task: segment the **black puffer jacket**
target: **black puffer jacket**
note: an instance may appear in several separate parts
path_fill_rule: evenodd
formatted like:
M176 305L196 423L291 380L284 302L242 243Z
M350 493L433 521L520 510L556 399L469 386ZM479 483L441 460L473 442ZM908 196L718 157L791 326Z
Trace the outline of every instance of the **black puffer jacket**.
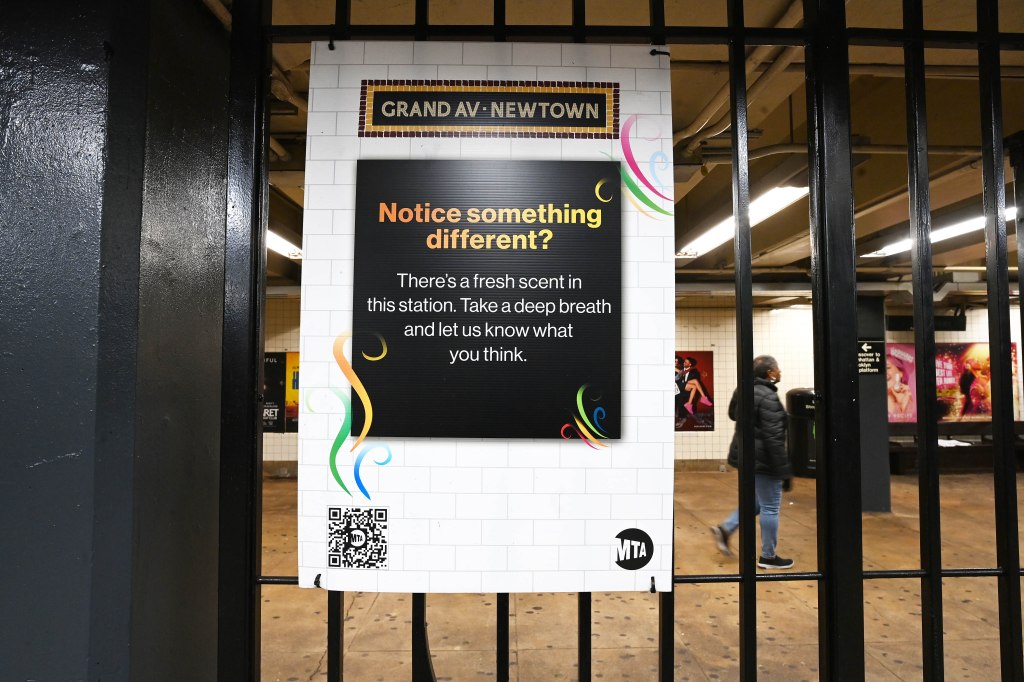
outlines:
M786 450L786 412L777 394L777 387L766 379L754 378L754 431L756 474L782 480L791 478L792 474ZM738 464L740 442L740 426L738 422L729 450L728 463L735 468ZM738 415L738 388L734 393L730 402L728 412L730 418L736 422Z

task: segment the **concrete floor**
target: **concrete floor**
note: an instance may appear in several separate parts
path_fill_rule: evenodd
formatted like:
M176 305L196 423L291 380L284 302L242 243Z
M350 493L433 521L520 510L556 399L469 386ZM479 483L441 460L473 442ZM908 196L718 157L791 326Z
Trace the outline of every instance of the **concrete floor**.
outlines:
M732 680L738 678L738 588L737 584L680 586L676 591L676 680ZM262 679L293 682L326 678L326 593L289 586L263 587ZM807 581L758 585L759 679L793 681L818 679L817 586ZM520 594L510 600L511 680L576 680L576 594ZM347 593L345 597L345 678L350 681L410 679L410 595ZM494 677L495 602L493 594L428 595L427 615L434 670L439 680L485 679ZM593 594L593 678L653 680L656 672L657 597L648 593ZM865 583L865 629L868 680L921 680L919 581L913 580L876 580ZM944 582L946 680L991 680L999 677L997 596L995 578L957 578ZM737 560L723 556L716 551L707 528L722 519L735 503L736 473L676 472L676 573L734 573ZM943 556L946 567L993 567L995 563L992 475L973 474L942 477ZM919 568L917 478L903 476L892 479L893 512L864 514L865 570ZM263 574L296 575L296 481L269 478L264 483ZM797 560L794 570L816 570L815 490L812 480L797 479L794 491L784 497L778 553Z

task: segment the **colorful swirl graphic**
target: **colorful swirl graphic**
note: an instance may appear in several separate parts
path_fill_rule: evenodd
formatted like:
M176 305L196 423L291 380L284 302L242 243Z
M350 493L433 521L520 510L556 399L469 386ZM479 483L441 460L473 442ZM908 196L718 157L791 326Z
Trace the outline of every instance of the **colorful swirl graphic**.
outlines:
M340 400L345 410L342 424L333 441L329 457L329 466L332 476L346 494L352 496L338 468L338 455L344 443L351 434L352 424L352 405L348 394L343 389L330 388L326 389L312 389L304 392L305 405L309 413L317 412L311 404L311 398L317 391L324 390L328 391ZM344 345L351 335L343 334L336 338L333 345L333 354L336 362L361 400L366 415L362 432L349 451L354 452L368 433L372 419L372 405L367 392L345 356ZM382 466L387 464L393 459L389 445L382 443L365 446L355 459L353 471L357 487L367 499L372 499L362 480L360 469L366 454L378 448L383 448L387 454L383 460L374 460L375 464ZM370 357L363 353L364 357L371 361L379 361L387 355L387 345L385 340L377 333L382 345L382 351L378 356Z
M350 383L363 404L365 415L362 431L350 450L354 451L365 438L371 426L373 413L372 406L369 396L361 381L354 371L344 354L344 344L350 338L351 334L343 334L338 336L333 345L333 353L336 362Z
M368 453L378 448L383 449L386 453L386 457L382 460L373 460L379 466L387 465L392 460L392 453L390 447L384 442L379 444L371 444L366 446L361 450L354 463L354 467L353 471L356 483L359 489L368 501L372 498L364 484L361 477L360 470L363 460Z
M387 355L388 349L386 341L379 333L374 334L381 343L382 349L380 354L376 356L368 356L365 351L362 354L363 358L369 361L374 362L381 360Z
M352 494L347 487L338 469L337 458L339 451L351 432L352 419L351 403L348 395L344 390L337 388L329 388L327 389L309 389L303 391L305 404L307 412L315 415L316 411L311 404L312 397L319 391L328 391L340 400L345 409L343 422L332 444L329 457L329 467L333 477L345 493L351 496Z
M633 115L624 121L619 138L624 158L629 168L639 181L658 197L670 202L673 200L661 192L655 186L642 171L633 152L630 140L630 133L639 116ZM620 175L624 183L633 196L627 196L637 209L650 216L637 202L638 201L656 212L666 216L672 216L672 212L661 208L638 184L624 168L620 167ZM668 158L660 149L650 157L648 165L651 171L651 175L658 179L655 170L655 162L659 161L664 164Z
M668 185L660 179L658 173L658 164L662 170L671 170L672 164L668 155L660 150L651 155L648 161L648 169L652 177L657 185L664 187Z
M573 432L590 447L597 450L597 446L608 448L607 444L600 441L608 436L600 424L606 416L606 410L600 406L595 407L589 418L587 414L587 410L584 405L584 394L589 385L585 384L579 388L576 398L576 403L578 415L572 415L572 423L566 423L561 427L560 434L563 439L571 439ZM599 396L590 400L594 401L601 400Z

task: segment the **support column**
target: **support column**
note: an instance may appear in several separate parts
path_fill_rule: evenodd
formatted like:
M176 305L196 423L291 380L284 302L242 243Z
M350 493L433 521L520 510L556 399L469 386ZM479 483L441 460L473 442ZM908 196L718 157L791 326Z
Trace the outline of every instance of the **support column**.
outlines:
M223 293L227 45L219 27L201 4L162 0L59 1L42 5L28 3L6 7L0 31L0 126L5 148L0 158L0 240L12 266L0 269L0 316L7 332L0 364L10 408L0 411L0 426L6 443L0 501L5 578L0 589L5 616L0 624L0 666L9 679L216 679L221 337Z

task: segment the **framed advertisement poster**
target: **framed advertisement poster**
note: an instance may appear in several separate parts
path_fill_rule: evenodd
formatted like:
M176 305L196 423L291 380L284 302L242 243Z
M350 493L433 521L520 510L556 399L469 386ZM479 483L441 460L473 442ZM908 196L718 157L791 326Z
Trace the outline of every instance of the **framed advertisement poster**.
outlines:
M285 394L286 354L278 352L264 353L264 366L262 418L263 431L267 433L284 433L286 416L285 405Z
M714 388L713 351L675 351L675 431L714 431Z
M288 352L283 354L285 362L284 385L284 431L293 433L298 431L299 402L299 352Z
M505 57L489 68L494 45L446 42L443 65L429 62L439 44L414 45L417 63L396 62L391 46L347 40L343 48L319 41L312 46L300 333L302 385L299 390L299 585L309 588L394 592L671 591L674 488L673 398L663 374L665 357L674 352L674 237L671 109L661 110L672 88L669 56L643 45L542 46L554 62L533 77L514 66L517 80L504 79ZM456 52L487 77L461 81L446 61ZM516 54L542 49L518 46Z
M974 421L990 421L992 413L990 384L991 378L989 345L985 343L936 343L936 403L939 422ZM914 423L917 419L917 401L915 379L915 346L908 343L891 343L886 345L886 381L889 423ZM1019 419L1019 396L1017 362L1017 347L1014 342L1011 346L1013 417Z

